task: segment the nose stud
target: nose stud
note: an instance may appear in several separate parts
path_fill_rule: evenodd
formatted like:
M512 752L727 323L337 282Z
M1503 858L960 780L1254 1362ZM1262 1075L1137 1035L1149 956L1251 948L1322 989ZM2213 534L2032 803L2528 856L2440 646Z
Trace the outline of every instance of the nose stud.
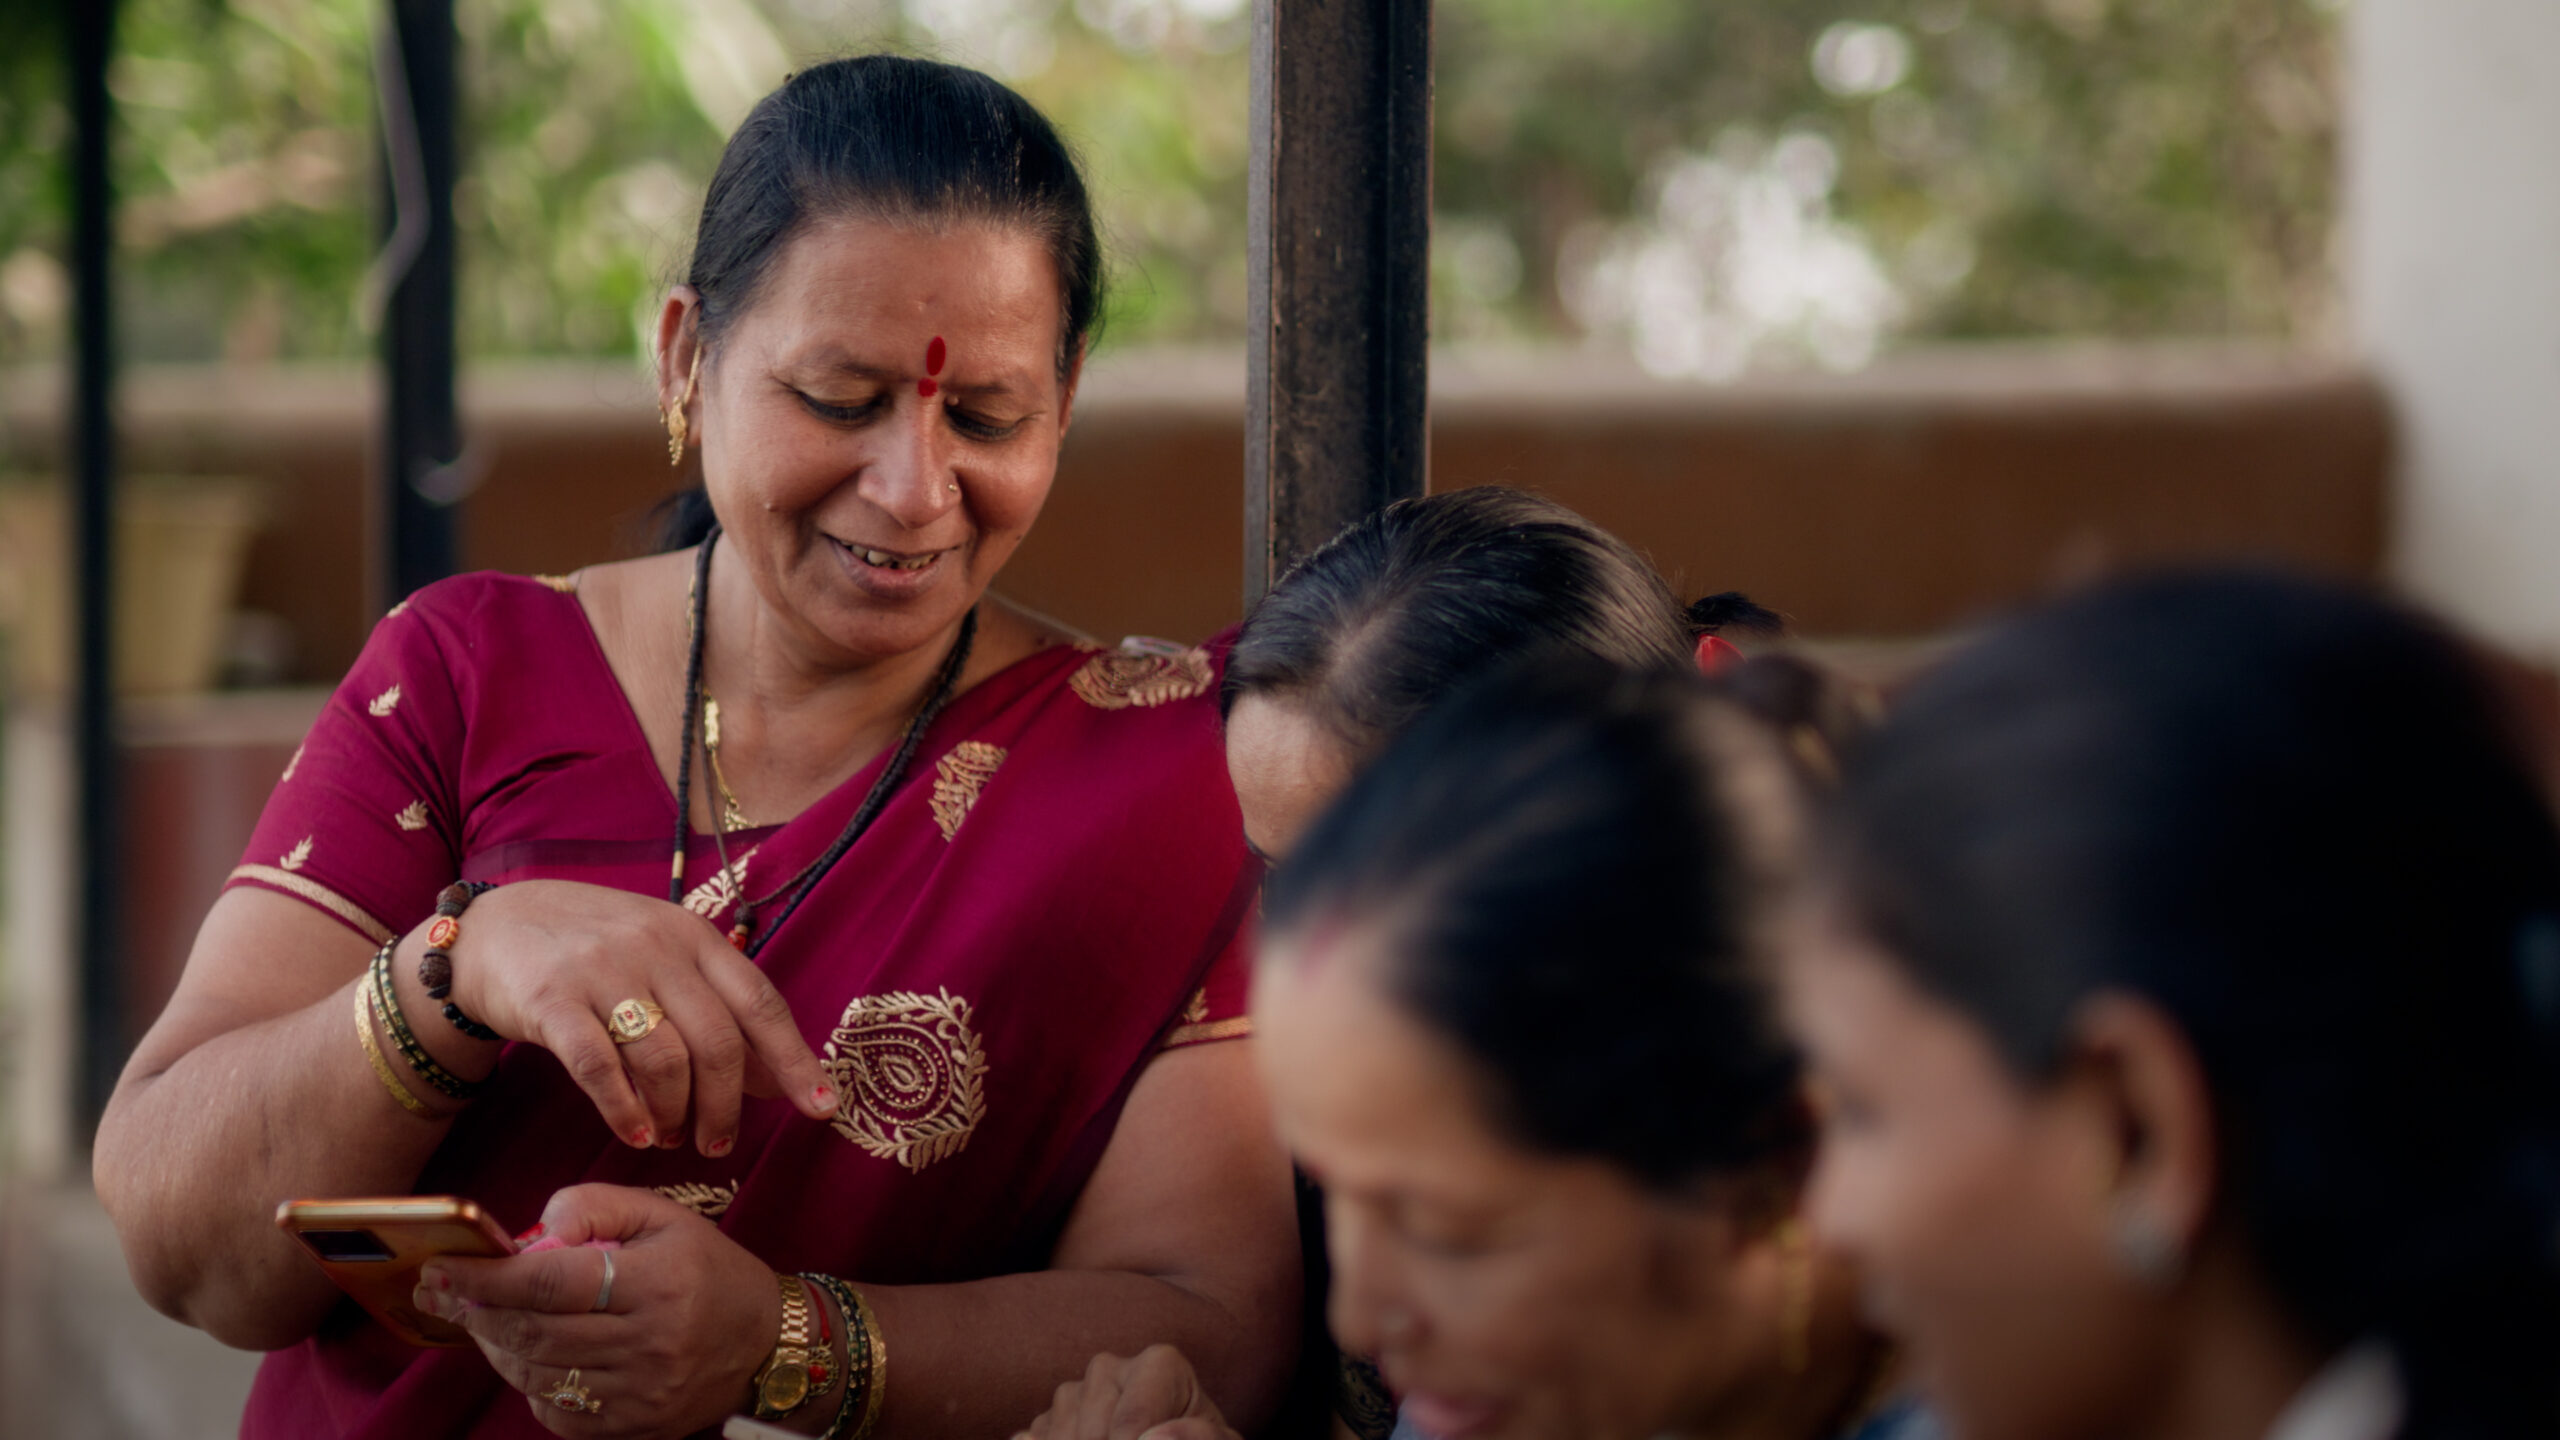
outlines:
M956 494L960 493L960 487L955 481L946 485L947 491L952 494Z

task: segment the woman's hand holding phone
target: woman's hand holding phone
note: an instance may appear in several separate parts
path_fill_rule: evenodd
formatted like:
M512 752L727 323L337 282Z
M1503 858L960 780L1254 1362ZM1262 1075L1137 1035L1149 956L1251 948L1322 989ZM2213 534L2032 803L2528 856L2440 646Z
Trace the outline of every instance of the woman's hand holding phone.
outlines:
M586 1184L558 1192L544 1212L539 1239L508 1259L444 1258L425 1267L414 1298L419 1308L466 1331L508 1383L526 1395L536 1420L561 1435L690 1434L750 1405L751 1383L781 1329L781 1307L774 1271L694 1212L643 1189Z

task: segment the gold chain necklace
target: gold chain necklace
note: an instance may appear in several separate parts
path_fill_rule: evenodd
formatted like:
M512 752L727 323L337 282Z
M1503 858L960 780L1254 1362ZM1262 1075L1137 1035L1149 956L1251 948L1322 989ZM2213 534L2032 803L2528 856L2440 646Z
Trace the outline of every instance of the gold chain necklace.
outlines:
M828 849L782 886L760 899L739 898L736 921L729 932L730 942L753 959L770 936L794 913L813 885L865 834L905 775L924 736L952 698L972 652L979 620L974 604L963 616L958 633L937 675L932 691L910 720L889 759L851 819ZM722 530L715 521L697 548L688 600L688 635L683 718L680 723L668 902L681 905L689 835L692 756L699 718L708 699L701 682L710 562ZM712 831L722 870L735 876L725 849L726 824ZM757 914L767 903L779 906L779 913L759 932Z
M710 774L721 799L721 812L718 823L721 833L732 833L752 827L752 822L744 815L739 802L723 771L720 758L721 740L720 708L717 700L706 693L703 700L702 741Z

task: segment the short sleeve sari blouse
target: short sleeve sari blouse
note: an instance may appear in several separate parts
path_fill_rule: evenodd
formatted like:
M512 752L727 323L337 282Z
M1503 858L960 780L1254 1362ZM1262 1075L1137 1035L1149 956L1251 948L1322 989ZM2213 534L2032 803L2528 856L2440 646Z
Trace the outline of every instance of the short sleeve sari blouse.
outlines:
M1055 646L1019 661L952 699L871 827L758 952L845 1097L832 1123L807 1120L781 1101L748 1100L736 1148L721 1158L622 1145L546 1050L516 1044L417 1180L417 1191L472 1197L513 1229L530 1225L555 1190L589 1181L645 1187L697 1210L772 1266L892 1284L958 1281L1041 1267L1144 1065L1164 1047L1236 1037L1247 1029L1241 933L1257 882L1223 766L1214 695L1221 652ZM676 817L674 799L577 600L565 583L473 574L430 587L385 618L284 774L231 881L308 902L377 944L424 919L451 880L568 879L664 896ZM267 1358L242 1425L245 1435L544 1434L476 1350L411 1350L347 1304L311 1340ZM690 836L684 906L725 930L742 894L761 898L825 852L877 777L883 756L789 823L730 833L725 869L710 836Z

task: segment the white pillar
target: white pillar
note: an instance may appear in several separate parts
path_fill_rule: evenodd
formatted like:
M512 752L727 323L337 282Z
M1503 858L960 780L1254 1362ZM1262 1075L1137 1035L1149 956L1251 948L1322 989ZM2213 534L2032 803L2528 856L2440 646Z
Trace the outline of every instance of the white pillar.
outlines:
M2347 100L2347 277L2351 316L2365 355L2391 392L2400 418L2399 490L2392 559L2394 577L2414 595L2541 663L2560 662L2560 0L2351 0Z

